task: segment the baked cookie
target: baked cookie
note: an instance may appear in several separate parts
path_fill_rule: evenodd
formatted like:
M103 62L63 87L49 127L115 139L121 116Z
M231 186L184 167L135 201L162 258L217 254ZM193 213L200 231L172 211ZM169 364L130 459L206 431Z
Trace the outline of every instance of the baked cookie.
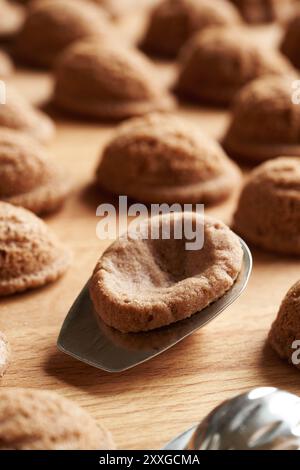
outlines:
M212 26L231 26L241 22L241 18L235 7L226 0L190 0L161 0L153 10L151 15L143 38L141 42L141 48L152 54L173 58L176 57L179 51L186 41L196 32Z
M232 119L223 141L223 145L228 154L234 158L252 163L258 163L268 159L283 155L294 156L300 156L300 106L293 104L292 99L293 90L292 86L293 80L280 77L268 77L253 82L246 86L237 97L233 109Z
M39 287L54 281L58 279L68 268L70 261L70 253L58 240L43 221L27 210L4 202L0 202L0 263L1 267L0 274L0 296L8 295Z
M6 371L10 361L10 349L8 341L4 334L0 332L0 379L2 378Z
M281 45L281 50L284 55L288 57L292 64L300 70L300 52L299 48L300 38L300 8L298 8L290 19L287 25Z
M136 118L121 125L105 148L98 168L96 177L99 185L108 191L118 194L125 194L134 199L145 202L170 203L215 203L227 198L239 184L241 175L239 169L225 154L217 142L201 132L198 128L171 115L151 114L143 117Z
M263 249L279 253L291 255L300 255L300 158L294 157L281 157L264 163L252 171L242 191L234 218L234 229L249 242Z
M52 212L60 208L70 192L71 186L67 176L50 160L44 148L28 135L15 131L3 128L0 128L0 200L16 205L21 206L38 214Z
M275 20L279 20L284 21L290 16L297 1L298 0L230 0L240 11L243 17L247 22L252 23L262 23L271 22Z
M25 14L23 7L14 3L10 1L4 0L0 0L0 13L1 11L0 20L0 40L8 40L15 36L19 31L22 26L24 20Z
M295 75L295 71L286 59L275 49L261 47L248 33L246 29L238 28L212 28L194 36L182 50L181 61L181 69L174 89L182 96L201 102L216 105L228 105L243 86L256 78L268 75Z
M26 133L42 143L47 143L54 137L55 131L55 127L51 118L41 111L35 108L15 89L11 86L6 86L6 103L0 105L0 127L5 127Z
M14 67L13 68L13 64L9 56L2 50L0 50L0 79L6 78L11 75Z
M105 323L123 332L137 332L151 330L170 324L189 317L224 295L233 285L242 267L243 254L239 239L226 225L212 218L204 218L200 214L191 212L180 212L152 217L141 222L138 231L130 229L108 248L97 263L90 284L90 294L96 311ZM196 231L199 235L203 227L204 245L192 250L187 249L187 227ZM168 226L170 236L166 237ZM179 237L180 232L185 235Z
M15 46L15 53L18 59L27 64L39 67L51 67L60 53L68 46L75 41L91 36L97 36L100 41L108 40L108 36L113 35L113 28L109 23L108 19L104 11L90 1L82 0L39 0L32 3L22 29L19 34Z
M132 116L145 114L157 110L169 110L175 105L173 100L162 85L154 67L147 58L137 51L114 44L100 44L94 41L87 41L77 43L69 48L61 57L56 67L56 83L54 95L54 101L57 106L69 112L93 118L106 119L124 119Z
M18 388L0 390L0 450L106 450L115 448L110 433L101 426L83 409L71 401L62 397L55 392Z
M276 319L272 325L268 338L269 343L276 352L281 358L286 359L291 363L293 363L292 357L295 350L293 346L294 341L298 340L300 342L300 280L294 285L293 285L284 298L281 305ZM296 367L300 368L300 364L294 363ZM299 349L299 344L296 349Z

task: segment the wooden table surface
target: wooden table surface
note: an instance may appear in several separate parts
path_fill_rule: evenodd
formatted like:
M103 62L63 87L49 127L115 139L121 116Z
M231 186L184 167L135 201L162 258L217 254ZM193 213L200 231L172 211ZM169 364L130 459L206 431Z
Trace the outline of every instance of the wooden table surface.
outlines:
M97 420L104 423L112 432L118 447L123 449L160 448L170 439L199 420L221 401L255 386L277 386L300 394L300 372L278 359L265 343L267 333L276 314L281 300L287 290L299 277L300 261L254 251L254 269L248 288L239 300L217 319L170 350L146 363L123 373L111 374L100 371L67 356L57 350L56 340L67 311L90 274L98 258L109 243L98 240L96 236L96 208L100 203L112 199L93 188L92 184L94 172L102 147L113 131L114 126L69 120L57 115L57 135L50 148L53 157L73 176L77 189L62 211L46 219L53 230L72 248L74 255L72 267L62 279L50 286L24 294L0 300L0 329L6 333L11 343L13 354L10 368L1 382L1 387L29 387L54 390L82 405ZM181 106L178 112L186 119L192 120L213 136L220 137L226 126L228 116L225 112ZM51 78L45 74L29 71L19 71L12 80L31 99L37 101L46 97L51 88ZM206 211L228 222L231 218L235 201L231 201ZM170 80L175 70L170 66L159 65L159 71ZM259 28L257 35L263 34L266 41L278 34L274 29L266 30ZM125 32L133 29L124 23L121 27Z

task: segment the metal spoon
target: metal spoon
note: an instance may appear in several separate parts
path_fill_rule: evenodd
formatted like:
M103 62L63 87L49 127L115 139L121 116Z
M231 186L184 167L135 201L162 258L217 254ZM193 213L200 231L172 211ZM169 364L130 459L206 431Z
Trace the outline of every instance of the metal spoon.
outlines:
M226 294L203 310L190 318L160 329L149 332L133 334L123 334L105 324L94 311L90 298L87 283L71 308L62 327L57 344L59 349L77 359L100 369L110 372L119 372L130 368L148 360L168 349L208 323L216 317L239 297L247 285L252 268L252 259L250 250L242 239L241 244L244 253L242 270L233 286Z
M271 387L263 387L254 389L225 402L213 410L199 425L194 427L177 437L166 446L165 450L296 450L300 450L300 398L293 394Z

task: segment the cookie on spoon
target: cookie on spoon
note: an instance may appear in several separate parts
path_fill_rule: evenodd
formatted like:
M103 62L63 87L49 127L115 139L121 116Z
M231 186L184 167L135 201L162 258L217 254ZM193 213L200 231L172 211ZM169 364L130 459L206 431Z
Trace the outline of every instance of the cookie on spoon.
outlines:
M212 218L191 212L180 212L172 214L166 214L146 219L140 223L138 232L130 229L109 247L102 256L95 267L89 286L91 298L97 313L106 324L122 332L138 332L156 329L190 317L221 297L233 286L242 267L243 253L239 239L226 225ZM204 238L196 241L193 249L189 249L190 236L186 237L188 227L200 236L202 229ZM170 236L165 236L165 230L169 230ZM153 237L154 231L159 236ZM183 235L178 236L180 230Z

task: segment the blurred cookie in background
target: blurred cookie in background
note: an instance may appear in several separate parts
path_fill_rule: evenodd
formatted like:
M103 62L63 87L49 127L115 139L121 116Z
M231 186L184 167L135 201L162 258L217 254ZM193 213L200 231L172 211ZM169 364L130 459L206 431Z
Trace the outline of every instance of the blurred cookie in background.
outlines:
M116 43L106 43L101 44L97 41L80 41L69 48L63 53L58 62L55 71L55 87L53 100L56 106L72 114L104 120L118 120L133 116L146 114L152 111L167 111L174 107L174 100L162 83L155 67L143 54L133 49L122 46Z
M237 160L252 164L256 164L268 159L283 155L294 156L300 156L300 105L294 104L292 100L294 79L285 77L267 77L254 81L244 87L236 98L233 108L232 118L223 141L223 145L228 154Z
M175 90L180 96L196 102L218 106L228 106L232 101L239 90L247 83L259 77L267 75L297 75L289 61L275 49L263 47L249 36L247 29L239 28L212 28L202 33L197 33L183 48L180 59L180 71L175 86Z
M88 0L35 0L30 6L26 20L15 42L14 52L18 60L27 65L39 67L51 67L60 53L74 41L91 36L97 36L100 42L105 40L109 41L108 36L115 34L113 27L110 23L107 16L103 10Z
M235 7L225 0L161 0L153 10L151 14L143 37L140 45L143 50L148 53L169 58L173 58L177 56L180 49L191 36L196 32L212 26L231 26L241 22L241 18Z
M5 99L5 103L0 105L0 127L4 127L24 132L30 135L37 140L45 144L52 140L55 134L55 126L51 118L43 112L31 105L21 93L15 89L11 84L6 87Z

